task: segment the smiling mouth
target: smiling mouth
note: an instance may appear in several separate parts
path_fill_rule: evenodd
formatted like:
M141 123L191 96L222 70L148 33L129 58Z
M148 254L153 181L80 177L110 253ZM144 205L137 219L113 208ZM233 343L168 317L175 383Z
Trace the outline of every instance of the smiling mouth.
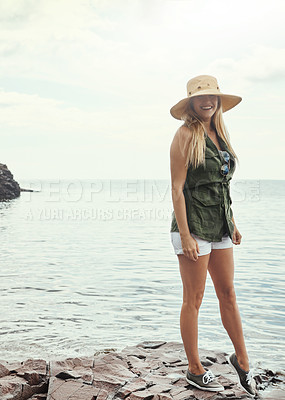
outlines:
M210 110L214 107L210 106L205 106L203 107L202 105L201 109L204 110Z

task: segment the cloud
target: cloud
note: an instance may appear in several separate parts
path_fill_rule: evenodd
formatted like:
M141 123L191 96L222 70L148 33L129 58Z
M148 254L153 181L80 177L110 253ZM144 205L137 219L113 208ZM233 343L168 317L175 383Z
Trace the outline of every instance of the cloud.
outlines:
M225 58L216 60L209 65L209 67L219 74L225 74L239 77L239 79L244 79L251 82L258 81L268 81L284 79L285 77L285 48L276 48L261 46L256 46L251 52L243 57L234 59L235 58Z
M38 143L39 138L45 141L57 139L59 143L66 145L66 140L73 144L85 141L91 143L100 140L101 144L105 143L113 146L117 144L130 144L136 146L144 146L146 142L151 141L153 146L159 145L164 137L167 126L167 121L162 124L159 118L160 109L151 105L142 106L131 103L128 108L109 111L105 109L99 111L95 109L91 110L82 109L78 107L68 107L61 101L41 97L37 95L32 95L0 90L0 124L2 128L2 141L7 137L17 139L26 136L31 146L35 138ZM153 136L154 129L158 132Z
M191 1L151 1L129 0L113 2L102 0L48 0L29 1L23 8L24 1L16 0L12 2L2 2L3 18L11 22L15 18L21 19L22 23L17 22L1 29L0 50L2 57L0 68L1 76L31 78L92 89L100 97L101 93L107 93L119 101L131 101L135 98L142 104L151 99L150 93L154 90L163 94L166 81L170 92L174 93L180 83L179 79L183 79L184 85L191 75L202 73L205 65L209 64L209 69L235 80L241 75L249 79L260 79L264 76L281 76L283 67L272 66L261 50L257 50L254 56L244 55L242 59L237 60L232 55L236 46L242 47L248 40L248 28L252 29L251 15L253 11L256 18L261 18L268 7L259 7L254 11L256 3L247 6L248 12L243 18L245 34L239 31L240 18L233 18L243 14L242 7L237 7L235 15L227 14L230 8L228 2L219 0L217 4L209 1L202 4ZM217 61L208 63L215 53L214 48L223 55ZM218 15L223 22L217 25L214 17ZM209 46L209 31L214 38ZM238 37L234 47L232 42L233 37ZM258 63L259 74L254 74ZM201 29L201 16L205 19ZM208 52L202 51L208 44ZM261 29L257 29L255 34L260 34ZM273 59L278 57L274 54Z
M0 114L0 123L4 126L6 130L10 128L18 128L17 132L28 133L35 133L39 136L52 136L60 133L61 137L68 136L71 140L72 136L79 138L90 134L97 135L101 133L106 126L106 122L108 115L107 111L96 112L83 110L77 107L66 107L63 102L52 99L43 98L37 95L31 95L13 92L8 92L0 91L0 107L4 110ZM115 127L115 123L110 123L104 133L106 135L112 134L112 131Z
M28 22L33 13L33 11L38 10L39 4L40 6L40 1L36 0L17 0L13 1L6 2L4 1L0 2L0 20L2 24L6 24L8 26L16 23L20 24Z
M163 51L160 57L155 47L148 46L142 52L139 42L143 43L146 36L141 28L135 29L135 23L130 16L135 12L132 8L124 13L119 9L118 17L110 13L112 20L107 13L102 13L104 3L99 2L99 10L96 2L68 0L41 2L34 7L34 2L29 2L30 10L23 14L19 8L17 16L22 18L23 24L16 23L12 26L5 26L1 28L0 51L2 58L0 69L1 76L16 77L56 82L60 84L75 85L93 90L100 98L100 93L107 93L118 98L127 97L129 101L134 96L142 103L142 91L146 95L148 90L145 84L136 85L136 82L141 82L146 73L150 72L149 80L155 82L158 66L163 64ZM5 15L8 22L14 17L14 8L7 7ZM136 41L139 35L141 39Z
M279 113L283 112L282 101L276 101L284 93L279 90L284 76L284 52L282 38L284 1L242 0L234 5L227 0L206 0L202 2L190 0L14 0L0 2L1 33L0 38L0 76L1 138L5 149L17 146L19 158L22 154L21 149L36 146L41 156L55 145L58 152L59 167L67 146L72 155L82 148L96 149L96 165L108 165L103 173L108 174L108 166L115 162L118 167L116 174L120 176L121 161L135 154L134 161L140 154L142 175L148 167L150 175L155 167L148 162L150 152L155 153L154 159L160 167L168 156L168 142L180 123L170 117L169 108L186 95L186 81L194 76L205 73L216 75L224 92L240 94L245 98L240 107L229 114L230 130L234 131L241 128L244 133L265 131L264 115L268 115L268 99L274 99L276 104L270 115L274 114L275 121L280 121ZM242 119L248 118L254 122L245 131ZM270 130L277 126L270 119L267 126ZM11 160L16 159L15 154L11 149ZM112 157L107 153L113 147ZM274 90L268 86L274 82ZM27 159L26 168L30 165ZM263 96L265 89L268 94Z

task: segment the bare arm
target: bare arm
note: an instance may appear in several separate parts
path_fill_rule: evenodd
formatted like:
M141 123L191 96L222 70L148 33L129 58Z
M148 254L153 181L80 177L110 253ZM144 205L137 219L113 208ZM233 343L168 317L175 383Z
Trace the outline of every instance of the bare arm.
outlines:
M186 159L186 155L183 149L183 145L186 139L186 133L183 128L183 127L179 128L174 137L170 149L170 157L171 179L171 189L173 206L179 230L181 236L190 236L190 234L187 222L186 213L185 199L183 191L187 173L187 168L185 167Z
M170 157L171 179L171 189L173 206L182 244L183 254L196 261L198 259L197 252L199 249L197 242L191 235L188 227L186 210L185 199L183 191L184 186L187 174L186 159L187 154L186 153L187 145L191 137L189 129L185 127L179 128L174 137L170 149Z

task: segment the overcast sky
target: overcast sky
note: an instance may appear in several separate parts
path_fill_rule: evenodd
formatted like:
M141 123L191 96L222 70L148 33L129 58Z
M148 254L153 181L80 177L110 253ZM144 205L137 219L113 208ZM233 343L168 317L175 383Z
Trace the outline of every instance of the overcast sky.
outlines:
M169 147L180 122L171 117L169 110L175 103L186 96L186 84L189 79L199 74L209 74L217 77L222 92L242 96L243 102L224 116L233 147L241 160L235 174L235 179L284 179L284 128L282 122L284 111L285 67L284 26L285 0L238 0L50 0L0 0L0 50L1 54L0 73L0 111L1 162L8 166L18 181L31 178L121 179L170 178Z

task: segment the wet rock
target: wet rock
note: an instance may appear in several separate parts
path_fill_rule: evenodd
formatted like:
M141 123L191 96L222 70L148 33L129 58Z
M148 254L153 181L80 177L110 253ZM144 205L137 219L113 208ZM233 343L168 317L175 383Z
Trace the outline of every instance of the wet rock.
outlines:
M20 188L19 183L15 181L13 176L12 174L5 164L0 164L0 201L12 200L20 196L21 189Z

